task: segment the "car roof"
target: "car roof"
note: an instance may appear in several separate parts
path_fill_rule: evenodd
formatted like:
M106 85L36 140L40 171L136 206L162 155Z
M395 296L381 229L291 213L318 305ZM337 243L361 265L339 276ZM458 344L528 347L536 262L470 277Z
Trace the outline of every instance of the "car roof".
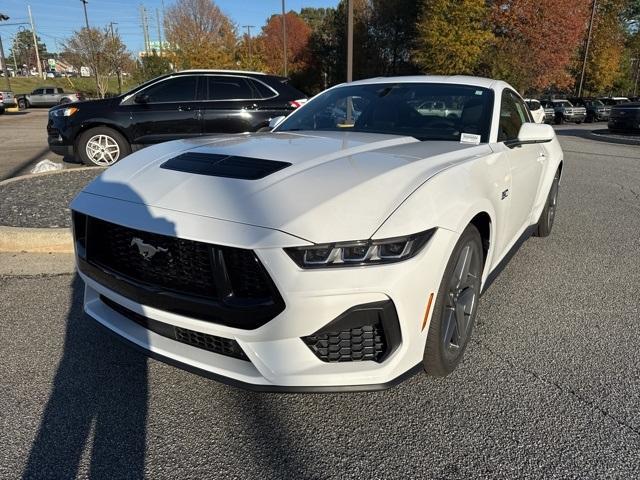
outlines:
M388 83L441 83L465 85L469 85L492 89L497 89L500 87L505 87L514 88L505 82L488 78L460 75L447 76L425 75L413 75L411 76L378 77L351 82L352 85L362 85Z

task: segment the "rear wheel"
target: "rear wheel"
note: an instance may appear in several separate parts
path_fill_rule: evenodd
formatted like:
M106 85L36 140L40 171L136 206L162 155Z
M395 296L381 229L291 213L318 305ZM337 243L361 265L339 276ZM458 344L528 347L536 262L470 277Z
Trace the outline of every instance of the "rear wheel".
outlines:
M23 98L22 98L18 100L18 108L21 110L23 110L29 107L29 104L27 100Z
M534 231L534 235L540 237L546 237L550 235L554 223L558 200L559 188L560 170L557 170L544 208Z
M78 155L81 161L86 164L100 166L104 167L112 165L131 152L131 148L127 140L118 132L108 127L96 127L83 132L77 142L77 149Z
M456 244L447 265L436 299L427 337L423 359L423 367L429 375L444 376L452 372L460 362L467 346L474 326L480 289L483 264L483 253L480 233L475 226L469 224Z

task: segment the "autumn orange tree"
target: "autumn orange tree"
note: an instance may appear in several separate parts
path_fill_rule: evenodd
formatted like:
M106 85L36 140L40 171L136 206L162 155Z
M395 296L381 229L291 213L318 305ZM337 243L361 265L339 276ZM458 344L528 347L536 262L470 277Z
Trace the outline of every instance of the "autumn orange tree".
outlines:
M304 70L309 62L309 54L308 44L312 30L302 18L294 12L289 12L285 15L287 39L287 63L289 72L294 73ZM272 73L280 74L284 72L282 15L272 15L267 22L257 40L258 53L261 57L268 71Z
M551 87L559 89L567 89L573 86L574 78L570 72L578 50L584 39L592 0L500 0L493 2L490 18L496 39L492 47L485 51L484 62L488 75L508 81L522 92L535 91L542 91Z
M493 39L493 35L488 25L487 18L488 11L485 0L424 0L422 11L417 23L417 34L416 47L413 58L425 73L438 74L469 74L474 73L482 53L487 46Z
M231 21L212 0L178 0L175 4L168 8L165 15L165 29L167 40L171 46L169 50L173 65L180 69L197 68L229 68L235 65L236 36L234 26Z

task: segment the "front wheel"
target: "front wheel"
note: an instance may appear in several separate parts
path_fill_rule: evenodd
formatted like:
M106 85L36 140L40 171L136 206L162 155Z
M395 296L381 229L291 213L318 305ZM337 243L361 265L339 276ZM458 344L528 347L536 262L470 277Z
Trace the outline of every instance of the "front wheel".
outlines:
M550 235L554 223L557 207L559 190L560 170L557 170L543 210L534 231L534 236L542 237L546 237Z
M427 337L423 359L423 367L428 374L435 376L446 376L454 370L461 360L470 338L475 321L480 290L483 262L483 253L480 233L475 226L469 225L462 234L455 246L447 265L436 299Z
M28 102L26 101L27 100L22 98L17 101L19 110L23 110L27 108L28 108Z
M80 159L84 164L106 167L112 165L131 152L131 148L128 142L119 132L107 127L97 127L88 130L82 133L77 143L77 151Z

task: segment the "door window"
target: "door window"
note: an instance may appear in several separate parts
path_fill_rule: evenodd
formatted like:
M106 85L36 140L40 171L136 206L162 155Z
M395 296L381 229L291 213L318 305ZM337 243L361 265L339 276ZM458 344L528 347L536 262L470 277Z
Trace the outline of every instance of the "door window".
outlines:
M35 95L42 95L44 90L42 89L37 89L35 90L34 90L32 94Z
M261 82L253 79L246 79L250 83L257 95L256 98L265 99L271 98L277 95L274 91Z
M54 93L54 89L52 88L49 88L45 89L45 94L48 95L53 95Z
M160 103L195 101L197 77L190 75L188 76L181 76L162 81L149 87L142 92L149 96L149 103Z
M210 100L244 100L253 99L254 97L250 87L245 78L240 77L222 76L208 76L208 94L207 98Z
M499 128L498 135L498 142L517 139L521 125L529 120L524 105L517 96L508 90L504 90L502 94L501 102Z

